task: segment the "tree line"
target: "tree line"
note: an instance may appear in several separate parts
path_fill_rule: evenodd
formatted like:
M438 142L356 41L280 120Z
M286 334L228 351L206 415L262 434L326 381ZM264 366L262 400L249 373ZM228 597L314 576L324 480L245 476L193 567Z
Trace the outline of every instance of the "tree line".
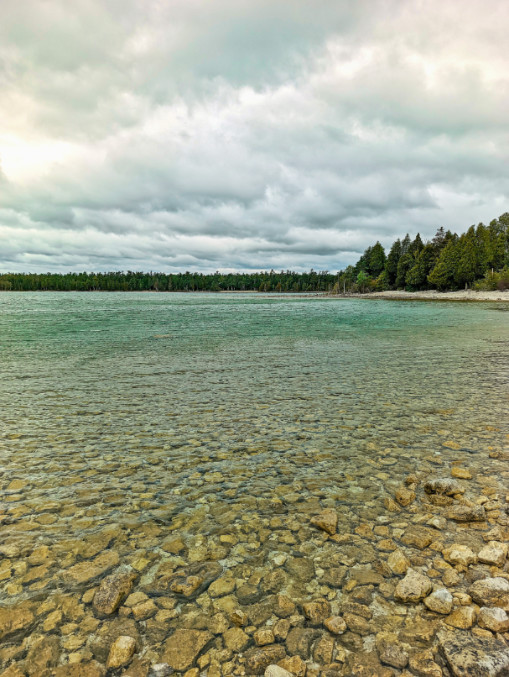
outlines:
M486 226L481 223L477 226L471 226L465 233L458 235L440 227L431 241L423 242L419 233L412 240L408 234L393 243L387 255L379 242L367 248L356 264L348 267L339 273L334 288L335 293L392 290L405 290L412 291L436 289L440 291L474 288L480 290L509 289L509 213L505 213Z
M0 275L0 290L19 291L155 291L186 292L254 291L267 292L331 292L337 276L326 271L314 271L299 273L287 270L279 272L272 270L267 272L239 273L222 273L206 274L189 272L170 274L151 272L124 271L100 273L52 273L38 274L12 273Z
M458 235L441 227L431 241L424 242L418 233L413 240L409 235L395 241L387 254L379 241L367 248L357 263L335 274L324 271L295 272L290 270L246 273L171 273L122 271L101 273L0 273L0 291L182 291L186 292L203 291L316 292L350 293L402 289L411 291L437 289L441 291L461 289L466 287L480 289L509 289L509 212L487 225L471 226L465 233Z

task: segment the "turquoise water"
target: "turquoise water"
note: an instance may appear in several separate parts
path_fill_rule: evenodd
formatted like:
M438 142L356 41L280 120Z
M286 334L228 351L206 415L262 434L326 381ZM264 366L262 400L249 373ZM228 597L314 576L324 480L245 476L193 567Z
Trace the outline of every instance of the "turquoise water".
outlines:
M66 570L105 551L118 553L118 563L134 566L149 597L154 576L163 561L181 565L213 559L240 581L261 575L278 553L319 559L322 542L314 532L307 532L310 515L327 506L340 506L340 528L348 534L364 523L383 523L384 502L410 472L447 467L456 460L473 469L485 483L494 482L489 459L507 446L509 403L509 313L506 304L422 303L243 294L0 293L0 445L2 504L0 515L0 548L7 577L2 578L0 560L0 595L6 604L40 604L56 595L80 596L97 581L70 585ZM289 569L286 591L295 599L326 591L321 581L295 581ZM78 626L72 651L62 643L61 660L90 658L89 642ZM212 600L190 601L167 626L168 634L194 611L218 612ZM143 650L152 658L160 657L161 633L142 620ZM41 545L49 547L48 557L32 565L26 558ZM183 547L176 555L163 547L173 537L182 539ZM282 526L270 526L274 515L281 516ZM350 552L351 565L363 561ZM41 632L40 624L24 633Z

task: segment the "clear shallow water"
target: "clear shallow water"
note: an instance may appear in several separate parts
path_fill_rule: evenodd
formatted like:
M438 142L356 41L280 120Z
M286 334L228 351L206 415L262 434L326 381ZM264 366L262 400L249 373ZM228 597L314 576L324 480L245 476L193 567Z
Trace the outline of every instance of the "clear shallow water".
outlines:
M29 602L35 606L56 598L51 613L66 595L78 598L98 580L76 582L64 572L107 551L118 553L118 564L132 564L140 575L137 586L152 598L154 577L163 562L175 567L213 559L234 576L238 587L248 579L258 586L262 600L272 592L262 582L277 554L310 559L319 573L306 581L285 564L285 592L298 601L317 594L341 595L319 581L325 566L322 536L309 528L309 517L324 507L336 507L340 513L340 532L352 533L361 525L383 523L384 502L412 471L448 467L453 460L476 469L481 486L503 480L504 468L488 458L507 444L509 404L509 313L503 304L423 303L248 295L1 293L0 298L0 449L1 471L0 550L6 577L0 573L0 598L7 605ZM140 620L141 652L157 660L166 637L177 627L188 627L193 614L226 611L207 596L178 602L176 618ZM62 640L59 660L84 660L97 655L79 617L72 644ZM374 563L354 538L355 550L336 550L349 565ZM10 640L19 646L33 633L40 632L46 617L42 611L39 620ZM49 556L30 560L31 551L48 545ZM50 631L62 638L66 617ZM181 538L183 545L175 554L167 544ZM6 666L18 654L0 654Z

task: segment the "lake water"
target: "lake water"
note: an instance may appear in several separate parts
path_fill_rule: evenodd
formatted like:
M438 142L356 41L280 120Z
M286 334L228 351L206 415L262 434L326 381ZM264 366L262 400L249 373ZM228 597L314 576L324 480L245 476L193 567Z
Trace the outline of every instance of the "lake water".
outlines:
M430 621L421 605L402 612L389 591L365 573L370 571L391 580L382 564L394 548L403 548L414 566L434 570L425 552L400 540L410 524L425 524L444 508L418 501L395 512L388 501L409 474L449 476L453 464L469 469L474 478L464 481L471 498L503 502L506 493L509 405L509 304L422 303L245 294L4 293L0 295L0 490L0 599L3 607L26 614L0 641L0 670L14 663L29 674L41 675L55 663L105 661L114 634L136 635L139 667L164 660L167 640L176 629L196 629L214 636L198 660L204 675L242 674L242 652L249 651L257 627L272 629L278 618L271 607L277 592L296 602L295 618L305 601L319 597L329 600L332 614L339 614L355 587L371 589L371 628L334 637L333 663L346 666L351 652L372 651L377 631L401 632L417 620ZM117 568L130 567L138 576L133 589L139 594L105 620L93 609L91 589ZM160 581L180 569L199 576L202 562L218 563L210 575L226 584L185 596ZM335 541L310 524L310 518L325 508L335 508L340 518ZM244 645L229 640L236 608L247 614ZM29 652L35 641L49 641L53 652L43 668ZM505 514L495 504L483 529L505 524ZM309 674L330 657L309 646ZM454 539L457 526L449 521L437 533L444 543ZM481 541L482 528L469 529L465 542ZM275 643L292 652L282 635ZM332 579L345 566L340 583Z

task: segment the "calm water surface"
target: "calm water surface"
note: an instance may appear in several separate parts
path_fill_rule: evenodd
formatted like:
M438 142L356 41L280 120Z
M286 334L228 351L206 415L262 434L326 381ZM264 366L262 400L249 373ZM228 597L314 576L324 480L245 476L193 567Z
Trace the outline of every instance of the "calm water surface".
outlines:
M0 295L0 490L0 598L5 606L29 603L44 609L8 643L10 653L0 653L4 665L27 654L14 652L34 633L45 634L43 623L69 596L78 600L113 566L131 565L139 574L138 589L157 601L157 577L160 570L215 560L239 585L248 582L259 590L258 602L274 591L262 578L279 564L285 575L281 589L296 600L323 594L335 604L340 594L327 583L322 534L309 528L309 517L324 507L336 507L340 514L339 533L389 522L384 502L410 473L423 469L435 472L455 461L475 470L484 484L502 482L504 467L489 459L507 445L509 402L509 307L503 304L422 303L226 294L4 293ZM141 653L156 661L167 636L202 613L229 612L228 604L203 593L194 599L177 599L172 613L138 621ZM93 615L86 603L69 636L65 614L49 628L60 640L60 662L103 658L90 637L103 626L83 625ZM334 564L375 566L378 552L370 559L360 538L336 547ZM106 553L116 554L95 577L84 580L71 568ZM310 578L289 564L308 559L315 572Z

